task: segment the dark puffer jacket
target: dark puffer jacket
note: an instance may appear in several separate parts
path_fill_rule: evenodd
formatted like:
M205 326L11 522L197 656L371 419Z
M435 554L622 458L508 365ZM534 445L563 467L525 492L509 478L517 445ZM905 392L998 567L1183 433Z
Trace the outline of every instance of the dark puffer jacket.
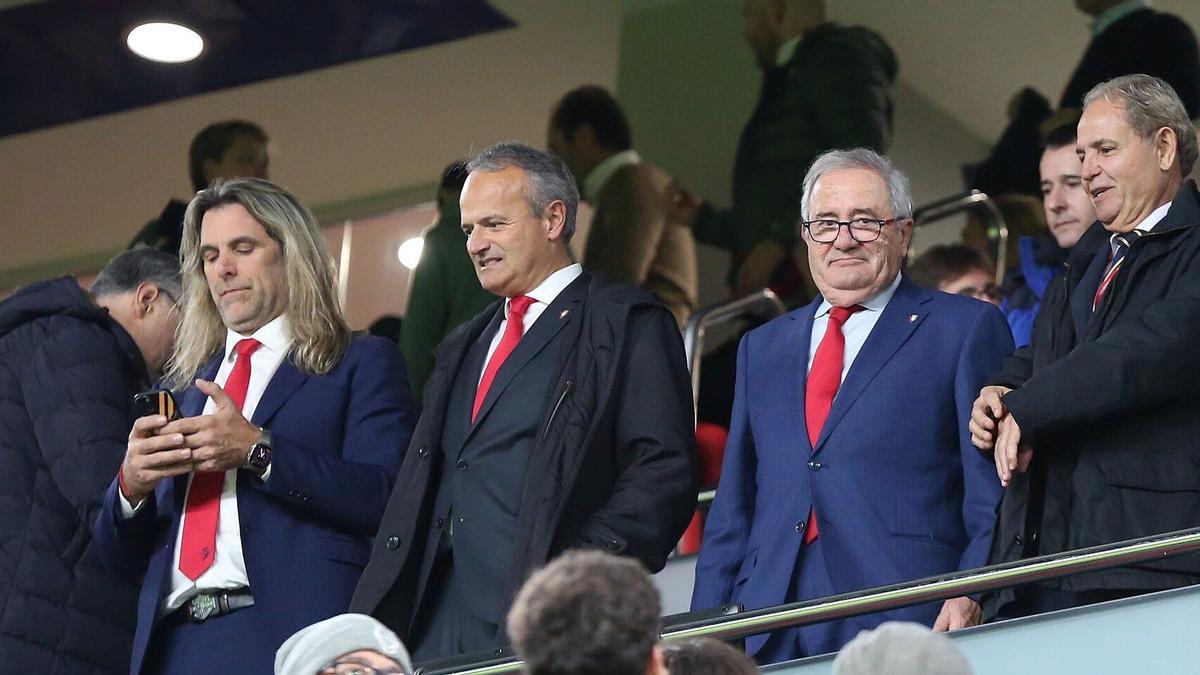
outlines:
M31 285L0 303L0 640L0 671L69 674L127 673L136 607L136 587L102 572L90 548L90 525L104 490L121 464L132 419L131 396L148 383L147 369L133 338L68 277Z

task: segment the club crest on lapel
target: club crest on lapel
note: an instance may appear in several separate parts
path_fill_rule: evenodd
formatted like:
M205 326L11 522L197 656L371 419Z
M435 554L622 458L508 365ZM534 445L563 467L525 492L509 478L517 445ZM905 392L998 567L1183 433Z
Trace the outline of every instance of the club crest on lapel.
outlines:
M908 316L908 323L912 324L916 323L919 319L920 318L918 314L913 313Z

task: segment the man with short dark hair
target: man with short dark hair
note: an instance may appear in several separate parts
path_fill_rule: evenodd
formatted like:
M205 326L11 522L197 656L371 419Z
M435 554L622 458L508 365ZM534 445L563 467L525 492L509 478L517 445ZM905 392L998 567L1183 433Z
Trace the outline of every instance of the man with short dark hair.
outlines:
M436 365L426 385L425 407L379 530L371 560L355 593L352 610L377 616L408 642L417 661L502 647L506 642L502 622L515 593L529 572L569 548L596 548L638 559L648 570L659 571L695 511L696 465L690 388L680 334L672 315L649 293L584 272L568 252L578 206L576 183L562 160L520 143L501 143L473 158L460 200L462 228L481 286L503 299L451 333L436 350Z
M166 675L205 672L269 673L277 647L299 628L345 611L369 552L369 542L383 511L412 428L402 355L388 339L352 335L336 296L334 264L314 217L293 195L266 180L245 178L218 182L198 193L187 209L183 242L184 316L166 381L178 394L178 420L155 414L138 418L129 432L124 461L110 485L92 531L107 567L142 583L130 671Z
M1029 345L1041 301L1052 281L1062 275L1070 251L1096 219L1094 206L1081 178L1082 163L1075 150L1078 114L1067 117L1067 122L1047 133L1039 165L1040 186L1048 234L1022 237L1017 243L1018 261L1005 279L1001 308L1009 322L1017 348Z
M995 284L994 268L984 252L966 245L938 245L930 248L910 264L907 272L912 281L919 286L953 294L964 295L998 305L1000 298L999 289Z
M667 675L661 647L658 643L661 607L658 591L644 568L635 561L596 551L569 551L533 574L520 590L507 617L508 633L528 675Z
M582 260L585 269L654 292L682 326L697 306L698 276L694 241L689 228L671 218L667 208L671 177L660 168L643 161L633 148L630 130L620 106L607 91L594 85L572 90L559 101L551 115L547 135L549 150L564 160L580 186L583 198L593 205L594 213Z
M1000 490L989 465L972 446L963 424L979 387L1013 347L1007 326L996 306L917 287L900 273L913 231L911 191L906 177L885 158L866 148L829 152L815 160L803 182L801 234L821 296L808 305L747 333L740 344L733 418L716 495L706 524L692 601L694 610L739 603L753 610L981 566L986 558ZM763 664L838 650L861 630L894 619L917 621L943 631L977 624L980 605L966 596L747 637L746 650Z
M465 249L466 240L460 225L459 196L467 177L466 162L458 161L444 168L436 195L438 218L423 234L423 245L419 263L412 273L406 313L400 335L400 347L405 356L413 398L419 407L424 391L424 384L434 366L434 348L455 328L476 315L497 299L479 284L474 265Z
M0 565L0 663L5 671L88 675L126 673L136 609L136 588L131 582L101 569L87 529L100 505L105 486L120 464L129 427L135 418L131 397L157 379L171 353L180 315L175 302L181 297L178 261L160 250L141 249L118 254L99 274L89 295L71 276L29 285L0 303L0 471L5 477L0 518L0 548L5 562Z
M1197 135L1182 102L1168 83L1146 75L1130 75L1099 84L1086 95L1076 145L1084 187L1091 196L1098 219L1072 249L1066 274L1046 292L1031 344L1013 355L980 393L972 411L970 427L974 444L994 459L996 472L1005 487L990 556L992 563L1055 553L1193 527L1200 522L1200 450L1195 441L1200 432L1200 349L1200 192L1187 177L1197 162ZM1200 559L1184 555L1127 567L1083 573L995 593L986 602L988 616L1026 615L1200 583Z
M245 177L269 178L268 136L259 125L245 120L225 120L208 125L197 134L190 143L188 161L189 177L194 191L198 192L206 188L215 180ZM143 244L178 256L183 233L183 221L187 202L171 199L158 217L142 228L130 243L129 249Z

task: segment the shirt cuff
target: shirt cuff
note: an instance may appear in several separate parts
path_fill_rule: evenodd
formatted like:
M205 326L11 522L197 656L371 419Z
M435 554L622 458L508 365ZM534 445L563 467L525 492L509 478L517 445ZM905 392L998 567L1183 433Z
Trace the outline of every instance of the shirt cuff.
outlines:
M128 519L133 517L144 505L146 501L145 497L137 506L132 505L131 503L119 489L118 492L118 501L120 510L120 514L123 519Z

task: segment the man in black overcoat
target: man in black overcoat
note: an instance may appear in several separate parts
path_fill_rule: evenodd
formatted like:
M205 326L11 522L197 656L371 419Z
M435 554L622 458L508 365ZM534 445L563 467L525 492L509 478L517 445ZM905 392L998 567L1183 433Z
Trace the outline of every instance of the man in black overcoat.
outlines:
M504 142L472 159L460 202L467 247L482 286L503 299L451 333L435 351L436 365L426 385L422 414L350 610L382 619L412 647L417 661L496 648L505 644L504 617L518 588L531 571L567 548L597 548L638 559L651 571L660 570L694 511L697 481L690 387L681 338L672 315L648 292L582 272L567 252L579 199L575 180L562 162L528 146Z

